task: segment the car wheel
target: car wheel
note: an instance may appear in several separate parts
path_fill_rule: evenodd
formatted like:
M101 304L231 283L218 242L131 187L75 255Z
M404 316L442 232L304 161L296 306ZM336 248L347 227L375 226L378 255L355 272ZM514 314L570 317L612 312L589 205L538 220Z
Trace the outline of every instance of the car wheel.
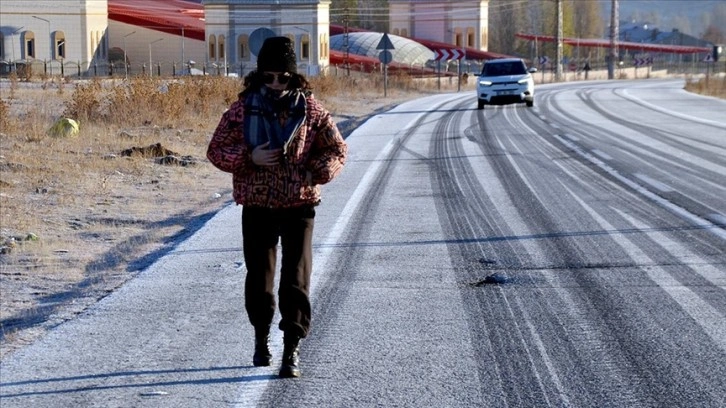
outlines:
M534 103L534 100L529 100L527 101L526 102L526 106L529 107L533 107Z
M478 100L477 109L481 110L482 109L484 108L485 102L481 100Z

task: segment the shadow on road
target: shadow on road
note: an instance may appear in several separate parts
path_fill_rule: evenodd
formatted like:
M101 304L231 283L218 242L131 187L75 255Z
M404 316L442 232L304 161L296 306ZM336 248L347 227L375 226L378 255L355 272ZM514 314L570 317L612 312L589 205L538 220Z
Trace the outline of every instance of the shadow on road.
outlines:
M233 366L229 367L222 367L137 371L125 371L121 372L83 375L66 377L44 378L13 382L0 382L0 398L12 398L94 391L131 388L153 389L158 392L158 388L183 385L203 385L227 383L238 383L262 381L267 381L279 378L276 374L259 374L245 375L245 372L259 369L252 366ZM155 381L151 376L188 375L205 374L204 378L161 381ZM120 384L98 385L79 385L74 387L62 385L92 380L94 381L117 379L125 382ZM237 375L229 375L218 377L212 377L216 373L227 373L232 372ZM32 387L36 390L22 390L23 387ZM39 387L47 388L40 391ZM132 381L138 379L138 384ZM14 393L13 388L17 389Z

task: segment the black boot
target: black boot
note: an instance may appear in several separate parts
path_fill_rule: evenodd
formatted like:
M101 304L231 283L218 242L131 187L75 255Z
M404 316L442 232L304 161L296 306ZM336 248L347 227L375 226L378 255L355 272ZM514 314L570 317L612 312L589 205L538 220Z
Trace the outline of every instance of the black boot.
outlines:
M272 356L270 351L269 344L270 339L269 336L269 327L264 328L255 328L255 350L253 358L253 366L268 366L271 364L271 360Z
M300 338L296 336L285 335L284 340L284 348L281 368L280 369L279 376L283 378L295 378L300 376L301 374L299 367L299 344Z

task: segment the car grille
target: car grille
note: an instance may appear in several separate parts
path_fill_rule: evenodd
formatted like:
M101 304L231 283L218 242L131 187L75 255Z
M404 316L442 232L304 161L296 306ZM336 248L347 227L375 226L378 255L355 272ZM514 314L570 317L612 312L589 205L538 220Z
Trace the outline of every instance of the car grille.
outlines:
M498 82L493 84L493 85L500 86L508 86L512 85L517 86L518 84L518 82L516 81L512 81L510 82Z

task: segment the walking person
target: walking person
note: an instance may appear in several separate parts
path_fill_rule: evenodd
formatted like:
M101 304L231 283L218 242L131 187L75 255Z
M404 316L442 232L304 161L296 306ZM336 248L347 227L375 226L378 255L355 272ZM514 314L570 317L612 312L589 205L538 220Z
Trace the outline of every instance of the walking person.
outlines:
M272 358L269 345L271 323L278 303L281 316L279 328L284 334L284 348L279 376L284 377L299 377L299 342L309 334L311 319L309 292L312 266L312 241L315 210L321 199L321 185L332 181L343 168L347 153L347 146L330 114L314 96L309 83L303 75L297 73L297 60L291 40L286 37L273 37L265 40L258 54L257 69L245 77L243 89L238 98L223 115L208 146L207 156L211 163L221 170L232 174L233 194L236 203L243 206L242 213L243 252L247 271L245 282L245 309L255 332L254 366L269 366ZM281 264L277 303L274 291L278 241L281 247Z

